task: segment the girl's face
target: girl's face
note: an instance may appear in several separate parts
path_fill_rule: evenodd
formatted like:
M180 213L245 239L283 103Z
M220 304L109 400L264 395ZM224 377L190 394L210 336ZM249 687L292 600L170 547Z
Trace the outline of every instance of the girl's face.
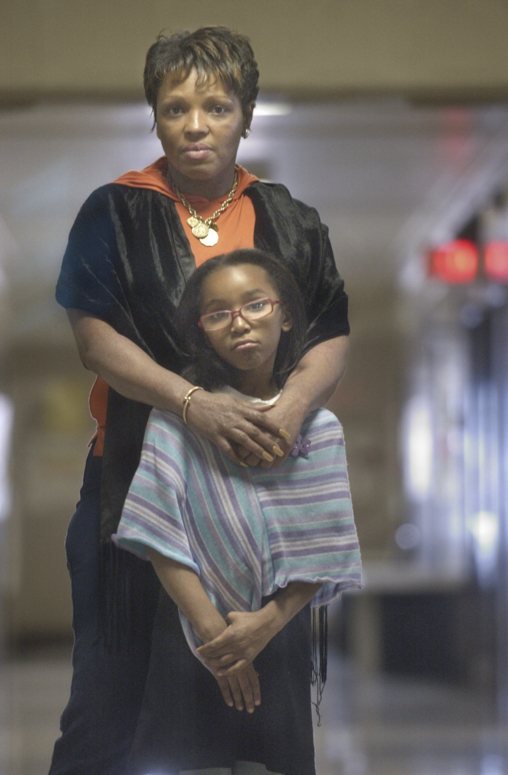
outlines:
M289 331L292 325L291 317L284 309L281 304L277 304L266 317L249 321L236 314L229 325L219 330L205 333L214 349L223 360L245 373L251 383L253 378L260 384L269 385L271 381L277 349L282 331ZM244 305L257 299L268 298L274 301L279 299L279 293L265 270L259 266L245 263L241 265L221 267L206 277L201 287L200 300L200 314L203 315L221 310L238 310Z

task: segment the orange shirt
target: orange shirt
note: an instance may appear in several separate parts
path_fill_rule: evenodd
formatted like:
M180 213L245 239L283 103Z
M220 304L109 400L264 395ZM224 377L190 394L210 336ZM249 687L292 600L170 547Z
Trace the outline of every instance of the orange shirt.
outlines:
M228 208L218 219L219 233L219 240L215 246L209 247L205 246L193 235L190 227L187 223L190 213L170 187L165 174L167 158L163 157L142 171L130 171L113 182L123 185L154 190L167 196L175 201L176 208L196 261L198 267L209 258L241 248L254 247L255 210L250 197L242 195L246 188L257 179L241 166L237 166L238 178L238 186L232 201ZM89 402L90 412L96 423L96 432L91 442L95 440L94 455L101 456L103 452L107 409L108 385L98 376L91 390ZM210 217L221 205L225 197L215 200L208 200L201 197L190 195L186 197L190 204L203 219Z

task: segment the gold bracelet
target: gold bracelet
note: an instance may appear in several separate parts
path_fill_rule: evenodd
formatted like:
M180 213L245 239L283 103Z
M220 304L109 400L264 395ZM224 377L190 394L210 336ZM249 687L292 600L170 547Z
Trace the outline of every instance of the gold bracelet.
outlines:
M198 386L194 386L187 392L183 400L183 410L182 417L185 424L187 425L187 412L193 393L199 390L204 390L204 388Z

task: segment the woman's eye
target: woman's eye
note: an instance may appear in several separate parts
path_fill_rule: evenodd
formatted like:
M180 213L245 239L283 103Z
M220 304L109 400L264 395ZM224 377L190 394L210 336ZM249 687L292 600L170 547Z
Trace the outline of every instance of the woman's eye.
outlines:
M212 112L216 115L222 115L226 113L227 112L227 108L223 106L219 105L217 105L212 108Z
M179 106L175 105L173 106L169 106L164 110L165 114L171 117L178 116L182 114L184 110Z

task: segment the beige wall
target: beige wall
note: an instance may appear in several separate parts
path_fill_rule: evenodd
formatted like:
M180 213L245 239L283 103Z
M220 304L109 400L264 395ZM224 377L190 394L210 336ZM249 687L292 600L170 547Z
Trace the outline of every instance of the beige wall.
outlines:
M214 0L88 0L1 0L0 47L0 101L6 103L43 96L79 97L87 94L122 99L139 97L144 54L157 33L163 29L191 28L210 23L224 24L250 35L260 64L263 88L303 96L338 95L350 93L402 93L418 98L470 99L508 97L508 2L504 0L302 0Z

